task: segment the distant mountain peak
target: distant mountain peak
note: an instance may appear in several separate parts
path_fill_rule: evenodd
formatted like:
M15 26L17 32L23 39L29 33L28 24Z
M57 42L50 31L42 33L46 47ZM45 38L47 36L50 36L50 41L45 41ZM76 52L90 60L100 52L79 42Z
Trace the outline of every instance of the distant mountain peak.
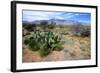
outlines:
M57 24L55 25L75 25L79 24L86 25L90 25L85 23L84 23L73 20L69 20L61 19L53 18L55 19L42 20L36 20L31 22L25 21L22 22L24 23L37 24L39 24L43 21L47 21L49 24L53 22Z

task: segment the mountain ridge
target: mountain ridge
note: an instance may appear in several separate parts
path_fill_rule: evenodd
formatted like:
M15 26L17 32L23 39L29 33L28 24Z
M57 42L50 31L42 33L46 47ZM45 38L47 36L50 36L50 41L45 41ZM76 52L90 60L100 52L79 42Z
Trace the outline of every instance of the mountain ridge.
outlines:
M41 22L47 22L48 24L55 23L57 25L74 25L78 24L87 25L91 25L87 23L79 22L74 20L70 20L58 19L50 19L48 20L36 20L29 22L31 21L22 21L22 23L27 24L41 24Z

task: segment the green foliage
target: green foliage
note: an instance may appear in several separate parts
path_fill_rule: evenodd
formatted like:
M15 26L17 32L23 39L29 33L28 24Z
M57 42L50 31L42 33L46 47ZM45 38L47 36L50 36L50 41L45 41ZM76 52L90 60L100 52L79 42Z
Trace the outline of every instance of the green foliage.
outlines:
M40 55L43 57L43 56L47 56L51 51L55 50L59 51L63 49L61 41L61 37L58 35L52 32L44 32L36 31L38 32L33 32L31 37L28 39L30 40L28 44L30 49L34 51L40 50L39 51Z
M47 28L52 29L56 28L55 27L55 24L49 24Z
M45 48L41 48L39 51L40 56L43 57L47 56L50 52L50 49Z
M29 39L25 39L24 42L25 46L26 45L28 44L30 40Z
M32 33L28 32L27 31L26 35L30 35Z
M23 39L22 37L22 42L23 44L28 45L30 41L29 37L27 37L28 35L26 37L25 35Z

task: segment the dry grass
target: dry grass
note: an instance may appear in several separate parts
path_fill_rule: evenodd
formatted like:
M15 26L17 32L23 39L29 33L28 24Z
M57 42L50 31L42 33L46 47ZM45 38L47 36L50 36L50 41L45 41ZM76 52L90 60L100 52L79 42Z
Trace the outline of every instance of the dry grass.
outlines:
M65 34L67 35L62 35L62 41L65 43L63 45L64 49L60 51L54 51L47 56L45 57L41 57L38 52L29 50L27 46L23 44L24 49L23 50L23 60L21 61L26 62L36 62L51 61L57 61L72 60L81 60L90 59L91 57L91 46L90 48L91 44L90 45L91 41L90 43L90 37L85 37L77 36L73 36L69 34ZM57 27L58 28L56 28L53 30L52 31L56 32L60 32L61 33L66 31L69 32L70 34L69 30L70 32L70 29L63 28L61 29Z

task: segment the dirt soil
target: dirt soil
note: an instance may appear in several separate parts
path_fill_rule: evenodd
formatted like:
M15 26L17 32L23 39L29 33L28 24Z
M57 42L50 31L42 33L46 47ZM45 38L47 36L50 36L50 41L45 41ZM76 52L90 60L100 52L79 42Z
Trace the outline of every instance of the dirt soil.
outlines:
M64 46L64 49L60 51L52 51L49 55L45 57L41 57L37 51L32 51L27 48L24 48L23 51L23 60L21 61L26 62L36 62L51 61L57 61L72 60L81 60L90 59L91 58L90 55L90 48L88 48L86 47L87 41L87 40L85 37L84 40L81 40L81 38L75 38L75 36L73 41L73 37L67 38L67 40L64 36L64 40L65 39L68 41L64 43L66 44L62 45ZM85 44L85 48L84 46Z

